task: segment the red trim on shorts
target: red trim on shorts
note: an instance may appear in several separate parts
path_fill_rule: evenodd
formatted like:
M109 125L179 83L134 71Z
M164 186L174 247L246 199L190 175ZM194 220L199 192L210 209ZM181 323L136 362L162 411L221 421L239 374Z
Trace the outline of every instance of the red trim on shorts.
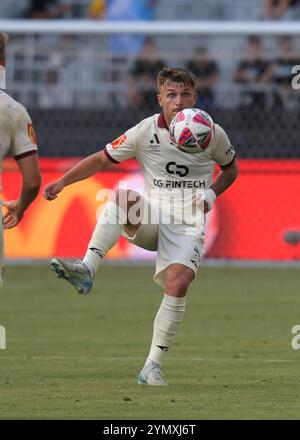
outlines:
M164 115L163 113L160 113L158 118L158 122L157 123L159 128L164 128L168 130L169 130L169 128L165 120Z
M38 153L37 150L30 150L30 151L14 156L15 160L17 160L17 161L31 155L37 154Z
M112 162L116 164L119 164L120 162L114 159L109 153L106 148L103 150L103 151L107 158Z
M225 169L231 166L235 160L236 156L233 156L235 157L231 160L233 161L230 161L227 165L221 166L220 167L221 169Z

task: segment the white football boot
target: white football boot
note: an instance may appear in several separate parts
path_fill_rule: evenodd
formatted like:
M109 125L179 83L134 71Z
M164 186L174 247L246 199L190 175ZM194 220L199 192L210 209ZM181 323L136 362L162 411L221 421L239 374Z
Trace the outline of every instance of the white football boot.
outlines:
M58 276L60 278L67 280L70 284L74 286L78 293L83 294L87 294L91 289L93 285L93 278L88 267L80 260L73 262L63 260L56 258L52 258L50 264L52 269Z
M161 372L160 365L157 363L153 361L149 362L147 362L141 371L138 376L138 384L147 385L167 385L166 381L163 378L163 373Z

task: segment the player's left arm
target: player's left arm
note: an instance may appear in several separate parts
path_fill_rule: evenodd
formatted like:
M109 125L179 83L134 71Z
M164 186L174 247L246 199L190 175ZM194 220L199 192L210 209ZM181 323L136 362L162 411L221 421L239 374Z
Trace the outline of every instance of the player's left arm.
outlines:
M238 163L236 158L234 158L232 162L228 165L223 167L220 167L220 171L215 181L211 186L210 188L215 192L216 196L218 196L231 186L236 179L238 175Z
M221 168L219 173L214 183L210 187L209 189L205 190L203 195L201 199L204 204L204 214L210 211L215 200L215 199L230 187L236 179L238 175L238 163L235 157L232 162L228 165Z
M221 126L215 126L215 134L216 138L211 154L212 159L220 166L220 171L216 179L209 189L205 190L201 200L204 201L204 212L206 213L211 210L215 199L230 187L236 179L238 175L238 164L233 146L232 146L226 133Z

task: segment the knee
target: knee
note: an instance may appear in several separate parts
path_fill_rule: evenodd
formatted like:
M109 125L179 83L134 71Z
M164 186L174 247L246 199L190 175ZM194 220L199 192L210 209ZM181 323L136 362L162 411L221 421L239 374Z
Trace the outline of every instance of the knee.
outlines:
M141 200L141 195L135 191L133 190L118 189L114 191L114 199L116 204L126 211L136 204L138 204Z
M113 196L112 196L110 201L112 207L114 204L114 208L117 214L117 217L122 219L122 224L127 224L128 220L128 190L121 189L117 189L116 191L115 189Z
M193 278L189 274L187 275L183 274L181 275L177 275L168 277L165 284L167 294L178 297L182 297L186 295L187 291L188 288Z
M127 206L128 194L128 190L120 189L118 189L114 191L114 200L116 204L117 205L121 207Z
M194 272L192 269L181 264L172 264L167 268L165 281L166 293L169 295L179 297L184 297L190 284L194 278Z

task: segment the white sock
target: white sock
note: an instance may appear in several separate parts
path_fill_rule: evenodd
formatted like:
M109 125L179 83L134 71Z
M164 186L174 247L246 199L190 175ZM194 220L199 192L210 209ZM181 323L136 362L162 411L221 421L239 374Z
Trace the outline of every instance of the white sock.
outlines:
M106 254L116 243L121 233L123 226L127 221L127 214L117 205L110 200L105 206L99 218L95 228L90 242L88 248L83 260L94 276L100 266L103 258Z
M154 325L153 336L150 351L148 357L147 362L152 361L161 364L162 358L168 350L175 337L178 326L182 320L185 309L186 297L179 298L165 294L154 321Z

